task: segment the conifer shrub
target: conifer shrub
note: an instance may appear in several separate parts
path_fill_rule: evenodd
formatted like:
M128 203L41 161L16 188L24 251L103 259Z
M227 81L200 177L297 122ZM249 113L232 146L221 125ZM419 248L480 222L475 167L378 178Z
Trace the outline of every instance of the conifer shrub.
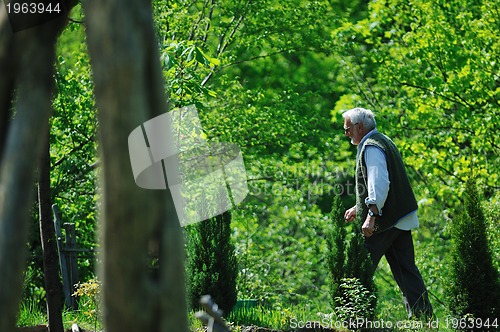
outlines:
M369 304L376 303L376 297L373 292L369 291L357 278L342 278L338 290L341 295L334 299L337 305L335 312L338 319L342 321L358 321L359 318L372 319L374 315L374 308L370 305L366 305Z
M193 309L199 309L199 298L204 295L211 295L215 302L226 316L230 312L236 302L237 298L236 281L238 272L234 246L231 241L231 227L230 229L231 217L230 212L226 212L215 217L186 227L188 237L187 270L187 278L188 282L187 289L189 306Z
M492 252L493 260L493 264L500 275L500 229L498 226L498 220L500 220L500 191L497 191L496 194L491 197L489 197L488 201L484 206L484 210L486 218L487 226L488 243Z
M500 317L500 287L498 273L494 266L486 232L486 224L477 188L473 179L469 179L464 194L464 209L458 217L451 222L452 251L451 250L452 266L448 292L449 296L449 307L454 316L458 317L471 316L485 320Z
M327 262L330 275L330 297L339 317L343 317L347 312L362 314L364 318L373 319L377 302L376 293L376 288L373 278L374 269L368 252L363 243L363 238L359 230L361 226L358 220L347 225L344 218L345 208L339 196L336 196L333 201L331 215L332 225L327 236L328 251L327 258ZM346 306L351 306L360 304L361 308L353 308L347 311ZM361 303L359 294L363 294ZM357 291L345 291L349 289L354 289Z

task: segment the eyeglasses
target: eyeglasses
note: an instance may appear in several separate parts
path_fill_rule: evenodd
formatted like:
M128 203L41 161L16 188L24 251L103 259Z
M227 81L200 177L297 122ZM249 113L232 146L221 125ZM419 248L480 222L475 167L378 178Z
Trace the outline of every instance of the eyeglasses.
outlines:
M344 129L344 133L347 135L350 131L351 128L359 123L360 122L353 124L349 127L345 128Z

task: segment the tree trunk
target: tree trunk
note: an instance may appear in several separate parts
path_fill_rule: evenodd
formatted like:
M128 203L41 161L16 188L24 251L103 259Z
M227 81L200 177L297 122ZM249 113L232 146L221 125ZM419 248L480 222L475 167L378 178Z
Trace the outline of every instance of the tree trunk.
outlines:
M10 116L14 91L14 82L17 75L19 58L13 54L14 44L14 36L11 29L8 18L4 10L4 6L0 6L0 66L1 70L0 85L0 162L1 162L3 155L7 133L8 124Z
M52 208L50 192L50 158L48 136L45 142L45 147L40 160L38 186L39 216L40 232L41 241L43 252L43 268L44 266L47 313L50 332L64 332L62 317L63 296L62 287L62 283L59 274L59 263L54 224L52 220Z
M125 3L121 0L84 1L87 23L87 37L95 86L96 103L99 113L102 178L101 241L102 268L100 274L103 285L104 316L106 331L163 331L167 332L188 331L185 298L183 237L171 196L168 191L141 189L135 184L128 149L128 135L144 122L165 112L167 105L163 87L163 82L156 42L154 36L151 5L148 1L130 0ZM160 250L160 270L158 274L150 273L151 257L148 252L151 242Z
M2 269L0 276L0 331L14 331L16 323L16 316L22 291L23 279L26 258L28 227L33 199L34 172L43 144L43 138L47 134L53 84L53 64L55 56L55 41L66 21L64 16L41 25L13 34L4 10L5 6L1 6L0 13L0 70L2 74L0 86L0 130L1 155L0 160L0 265ZM16 97L13 106L16 115L11 120L9 107L13 98L14 80L17 84ZM10 68L19 61L19 67ZM5 79L2 73L6 73Z

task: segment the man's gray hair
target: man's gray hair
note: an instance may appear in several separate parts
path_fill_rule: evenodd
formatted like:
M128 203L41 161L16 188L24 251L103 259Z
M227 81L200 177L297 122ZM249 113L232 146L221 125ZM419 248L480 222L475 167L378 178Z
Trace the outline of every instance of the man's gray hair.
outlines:
M343 113L342 115L344 119L350 119L353 124L362 123L364 127L368 130L373 130L376 126L376 122L374 113L371 110L357 107L349 110Z

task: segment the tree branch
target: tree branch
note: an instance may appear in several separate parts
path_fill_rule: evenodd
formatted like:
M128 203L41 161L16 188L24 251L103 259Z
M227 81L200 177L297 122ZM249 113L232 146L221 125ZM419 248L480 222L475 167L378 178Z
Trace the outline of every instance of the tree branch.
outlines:
M200 23L203 19L205 16L204 14L210 0L205 0L203 7L199 12L199 16L197 22L192 25L190 33L188 37L188 41L189 39L190 41L195 39L196 30Z
M230 23L225 31L219 37L219 41L216 52L216 57L220 57L221 54L225 51L227 47L230 43L236 32L247 15L248 11L249 2L247 2L244 7L242 15L237 19L237 15L234 15ZM203 80L201 83L201 86L205 86L205 85L210 79L213 75L217 67L218 66L214 66ZM230 29L233 24L234 24L230 32L229 31ZM229 32L228 38L226 35Z
M421 90L428 92L432 94L435 94L442 98L446 100L460 105L468 108L468 105L463 103L460 101L446 96L442 94L432 90L429 88L406 82L403 82L399 80L394 76L391 77L399 84L403 86L405 86Z

